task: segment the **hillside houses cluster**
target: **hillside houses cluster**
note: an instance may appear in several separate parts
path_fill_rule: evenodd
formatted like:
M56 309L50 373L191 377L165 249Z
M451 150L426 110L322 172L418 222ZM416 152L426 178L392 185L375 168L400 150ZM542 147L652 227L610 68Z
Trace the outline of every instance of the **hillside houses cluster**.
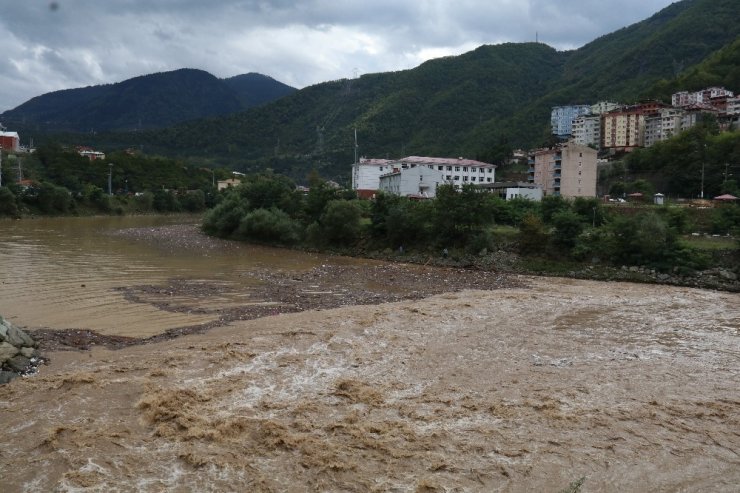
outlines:
M636 148L652 146L694 126L707 114L714 115L722 128L729 128L740 123L740 97L735 96L733 92L721 87L712 87L694 92L683 91L673 94L670 105L657 101L649 101L631 105L623 105L613 102L604 101L593 105L573 105L552 107L551 118L552 134L563 140L571 140L577 144L614 152L621 151L630 151Z

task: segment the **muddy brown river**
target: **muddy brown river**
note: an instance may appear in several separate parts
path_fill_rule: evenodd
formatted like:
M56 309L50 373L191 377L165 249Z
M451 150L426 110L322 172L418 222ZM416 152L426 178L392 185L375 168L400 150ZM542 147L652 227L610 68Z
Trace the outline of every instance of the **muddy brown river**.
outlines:
M201 241L180 218L128 218L36 220L0 223L0 314L28 329L89 329L116 335L145 338L178 327L202 324L211 328L203 332L115 349L95 345L89 350L49 350L50 364L36 374L0 387L0 492L206 491L468 492L583 491L739 491L740 464L740 295L677 287L512 276L397 265Z
M210 306L225 306L243 301L244 288L254 286L257 281L251 273L260 269L304 271L325 263L327 257L252 246L232 245L222 248L211 248L201 245L182 245L180 239L170 237L157 241L142 242L133 237L116 233L133 228L141 231L174 224L195 224L198 219L179 216L142 216L138 217L52 218L0 222L0 314L18 325L34 328L47 327L58 329L90 329L100 333L140 337L156 334L170 328L213 321L216 315L162 310L145 303L129 303L120 289L132 286L163 284L172 279L184 282L203 280L235 288L209 299Z

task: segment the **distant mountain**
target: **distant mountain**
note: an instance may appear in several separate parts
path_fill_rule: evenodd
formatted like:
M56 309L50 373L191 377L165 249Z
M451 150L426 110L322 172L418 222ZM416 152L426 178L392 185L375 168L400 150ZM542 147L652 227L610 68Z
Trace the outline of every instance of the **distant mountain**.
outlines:
M9 128L17 125L57 132L62 131L82 132L116 130L138 130L164 127L194 119L226 115L272 101L295 90L269 77L258 74L248 74L227 79L219 79L205 71L193 69L182 69L173 71L153 74L132 78L119 83L58 91L38 96L19 106L0 115L0 119Z
M465 156L496 161L505 146L532 146L541 143L548 134L549 114L552 105L595 102L601 99L632 102L655 92L656 84L676 79L720 49L733 43L740 34L740 2L736 0L686 0L674 3L648 19L602 37L576 50L561 53L541 43L506 44L482 47L463 55L432 60L408 71L364 75L358 79L334 81L311 86L263 106L245 112L145 133L101 136L101 143L111 145L139 145L150 151L213 159L252 169L269 167L303 177L308 167L319 167L326 177L346 173L354 151L354 128L359 136L360 154L377 157L411 155Z
M297 91L292 87L275 80L268 76L257 73L248 73L228 78L222 80L234 91L241 102L244 109L247 109L271 102Z
M136 146L150 152L209 160L244 170L271 168L301 178L314 166L327 178L346 177L354 154L354 130L358 133L360 156L395 157L410 155L463 156L496 162L508 147L532 147L547 140L550 110L553 105L596 102L605 99L627 103L649 96L664 95L695 70L703 73L724 64L723 79L713 78L707 80L737 81L731 46L740 36L740 0L685 0L675 3L643 21L601 37L576 50L559 52L541 42L484 46L463 55L431 60L412 70L365 75L359 78L328 82L311 86L247 111L188 122L154 131L100 135L83 141L105 148ZM729 49L724 58L715 52ZM711 57L721 57L717 63L709 63ZM740 87L728 86L738 92Z

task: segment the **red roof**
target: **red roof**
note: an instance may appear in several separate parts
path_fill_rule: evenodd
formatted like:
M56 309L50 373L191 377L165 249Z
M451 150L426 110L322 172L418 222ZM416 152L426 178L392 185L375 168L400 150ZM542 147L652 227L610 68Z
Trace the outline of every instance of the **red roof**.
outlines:
M727 201L731 201L736 200L739 198L729 194L724 194L713 198L715 199L713 200Z

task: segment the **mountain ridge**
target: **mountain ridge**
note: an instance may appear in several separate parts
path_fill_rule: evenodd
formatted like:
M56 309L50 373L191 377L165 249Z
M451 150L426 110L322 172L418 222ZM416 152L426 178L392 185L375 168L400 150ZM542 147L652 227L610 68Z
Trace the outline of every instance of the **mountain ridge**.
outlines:
M245 171L269 168L302 177L313 167L329 178L346 172L355 152L353 136L357 128L360 154L377 157L412 155L466 156L498 163L508 147L531 147L546 141L551 106L609 99L627 103L665 93L671 82L726 46L730 45L740 37L740 3L736 0L684 0L668 6L647 19L598 38L576 50L558 51L542 43L508 43L482 46L461 55L430 60L411 70L371 74L312 85L263 106L232 114L185 122L158 130L77 137L83 142L113 148L135 146L148 152L174 155L218 163Z
M230 114L273 101L296 90L263 74L251 73L224 79L220 79L203 70L190 68L154 73L130 78L120 82L56 91L37 96L13 109L0 114L0 119L7 124L36 125L56 131L77 131L138 130L164 127L195 119Z

